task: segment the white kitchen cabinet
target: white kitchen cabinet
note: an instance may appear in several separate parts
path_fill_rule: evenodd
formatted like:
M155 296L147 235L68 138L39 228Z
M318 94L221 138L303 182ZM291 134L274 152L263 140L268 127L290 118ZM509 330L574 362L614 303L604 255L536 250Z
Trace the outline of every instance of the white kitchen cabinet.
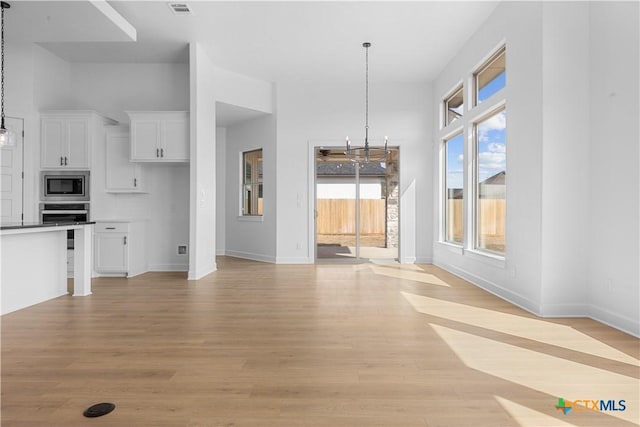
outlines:
M97 221L94 227L94 270L99 275L132 277L145 272L147 263L144 242L145 237L144 233L145 221Z
M189 161L189 113L185 111L129 111L131 136L131 145L130 160L136 162L153 162L180 163Z
M146 192L146 180L144 167L139 163L129 161L130 147L130 134L127 127L119 126L108 126L106 134L105 161L105 191L113 193L142 193Z
M117 122L91 111L62 110L46 111L41 113L41 169L90 169L91 150L95 140L101 137L102 128L106 124L116 124Z

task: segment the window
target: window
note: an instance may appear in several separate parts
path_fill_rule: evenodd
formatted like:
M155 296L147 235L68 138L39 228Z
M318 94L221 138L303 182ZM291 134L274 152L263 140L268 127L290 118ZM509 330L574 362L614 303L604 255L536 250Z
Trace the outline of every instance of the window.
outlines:
M243 153L243 174L242 197L242 215L247 216L259 216L263 215L263 156L262 149L250 151Z
M461 86L455 90L453 94L444 101L444 117L445 119L444 126L447 126L452 123L463 115L464 103L463 91L463 87Z
M506 110L502 109L483 120L475 124L475 144L476 148L475 171L475 180L476 189L475 193L476 225L476 248L501 253L505 252L506 186Z
M468 70L467 75L458 77L469 83L456 86L440 99L443 112L443 125L439 137L441 144L441 194L442 206L440 218L441 242L460 246L465 249L500 257L506 255L506 172L507 156L506 125L507 112L506 59L506 47L502 46L477 68ZM464 106L465 88L472 101Z
M501 89L505 87L506 83L506 61L505 48L502 48L483 65L474 75L475 86L476 106L489 98Z
M445 171L445 201L445 224L444 241L452 243L459 244L463 244L463 237L464 225L463 221L464 215L463 183L464 175L464 140L463 133L461 132L445 141L445 159L444 163Z

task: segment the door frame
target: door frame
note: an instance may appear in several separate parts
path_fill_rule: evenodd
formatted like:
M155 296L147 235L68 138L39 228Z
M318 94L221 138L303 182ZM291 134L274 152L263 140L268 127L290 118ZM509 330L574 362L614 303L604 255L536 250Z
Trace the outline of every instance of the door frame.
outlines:
M339 149L344 147L343 140L332 139L330 140L308 140L308 220L307 224L308 234L308 252L307 256L312 263L317 264L319 260L317 256L317 214L317 196L316 191L317 185L316 152L317 148ZM403 263L403 251L402 224L403 220L402 211L402 183L403 179L402 172L402 152L400 145L400 140L397 145L388 146L398 151L398 188L399 192L398 219L398 250L397 259L399 263ZM344 262L337 259L328 261L337 263L342 262L350 263L367 262L369 260L356 257L352 258L345 258ZM383 145L383 140L378 140L372 139L372 145ZM359 186L356 184L356 190L359 194ZM322 263L328 260L322 259Z

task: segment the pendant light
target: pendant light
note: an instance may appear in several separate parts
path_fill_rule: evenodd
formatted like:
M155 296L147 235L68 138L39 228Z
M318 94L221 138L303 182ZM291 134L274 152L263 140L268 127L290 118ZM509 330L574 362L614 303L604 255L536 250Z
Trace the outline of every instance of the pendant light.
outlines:
M15 145L15 136L13 132L5 127L5 111L4 107L5 91L4 79L5 75L4 68L5 49L4 26L4 10L10 8L10 4L2 0L0 3L0 78L0 104L1 116L0 129L0 145L5 146L11 146Z
M365 48L365 61L366 65L365 70L365 137L363 146L352 146L351 141L346 136L346 149L345 153L348 159L356 163L383 162L387 162L388 152L388 139L385 135L384 142L384 147L379 147L371 146L368 139L369 129L369 59L368 50L371 46L371 42L365 42L361 45Z

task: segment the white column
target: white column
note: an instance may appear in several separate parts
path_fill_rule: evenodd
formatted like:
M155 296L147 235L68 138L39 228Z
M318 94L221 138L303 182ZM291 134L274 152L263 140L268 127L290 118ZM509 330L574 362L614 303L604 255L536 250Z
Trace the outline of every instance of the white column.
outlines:
M74 230L74 287L73 296L86 296L91 295L91 277L92 255L92 245L93 225L86 225Z

